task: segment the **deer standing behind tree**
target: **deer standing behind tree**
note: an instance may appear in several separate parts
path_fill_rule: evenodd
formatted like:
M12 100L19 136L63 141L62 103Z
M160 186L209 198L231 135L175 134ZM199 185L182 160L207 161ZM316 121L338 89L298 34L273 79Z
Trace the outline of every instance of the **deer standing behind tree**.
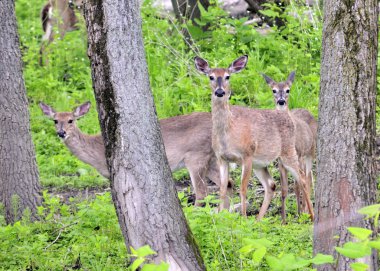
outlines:
M169 164L172 172L186 167L189 172L196 197L196 205L200 205L199 201L204 199L207 194L207 186L206 177L212 181L218 186L220 186L220 178L216 158L211 146L211 113L198 113L180 116L164 119L160 121L161 131ZM87 135L82 133L76 125L75 121L87 113L90 108L90 103L87 102L73 109L73 112L56 112L53 108L41 102L39 105L43 113L54 120L57 134L61 138L72 153L82 161L96 168L100 174L109 179L110 177L108 168L106 163L104 143L101 135Z
M315 158L316 145L317 127L318 126L317 122L311 113L304 109L294 109L289 112L288 101L291 87L294 81L295 73L293 70L289 75L285 82L277 82L265 74L262 74L266 82L272 90L275 104L277 110L283 110L289 113L295 125L295 135L296 139L295 144L301 170L306 174L306 188L309 195L311 193L313 182L313 175L312 171L313 161ZM282 217L284 223L286 216L285 205L285 201L288 194L288 187L287 170L280 161L278 164L280 173L280 180L282 192ZM295 193L297 198L298 212L299 213L307 211L307 208L305 200L298 183L296 181L295 186Z
M40 49L40 64L42 64L42 57L45 51L45 47L49 44L54 40L54 28L56 28L59 33L61 38L63 38L67 32L79 29L77 25L78 21L75 12L74 8L81 9L82 7L82 0L49 0L43 7L40 14L42 26L44 32Z
M245 55L237 59L227 68L210 68L207 61L199 57L194 58L196 69L209 77L212 91L212 146L219 163L221 180L220 193L221 202L220 209L229 207L229 200L226 194L227 190L229 162L236 162L242 164L242 173L240 191L242 215L246 216L246 196L249 180L253 166L255 172L265 191L264 200L257 219L262 218L266 212L274 193L275 185L268 171L267 166L279 157L283 164L291 173L296 181L300 183L306 199L311 219L313 219L313 207L306 189L305 176L299 168L295 144L295 128L292 120L286 111L272 110L260 110L228 105L231 92L229 86L230 74L239 72L245 68L249 57Z

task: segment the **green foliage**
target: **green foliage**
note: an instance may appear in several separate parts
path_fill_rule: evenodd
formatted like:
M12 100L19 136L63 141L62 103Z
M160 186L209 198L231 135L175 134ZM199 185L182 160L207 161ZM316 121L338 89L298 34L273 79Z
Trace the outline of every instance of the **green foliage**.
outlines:
M169 269L169 265L166 263L162 262L162 263L157 265L148 263L144 264L143 263L148 260L145 257L156 254L156 252L152 250L149 246L143 246L136 250L134 248L130 247L131 253L130 257L134 257L135 258L133 263L129 266L128 270L133 271L137 270L142 264L143 265L141 269L143 271L166 271Z

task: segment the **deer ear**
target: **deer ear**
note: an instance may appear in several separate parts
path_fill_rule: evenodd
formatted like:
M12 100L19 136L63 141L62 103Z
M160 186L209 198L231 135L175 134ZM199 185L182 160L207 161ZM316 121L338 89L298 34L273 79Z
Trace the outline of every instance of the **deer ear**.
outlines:
M292 71L289 75L287 79L287 82L291 84L292 84L295 78L295 71Z
M49 106L41 102L40 101L39 105L44 114L52 118L55 115L56 111Z
M195 66L197 70L205 74L208 74L210 71L211 70L207 61L197 56L194 59Z
M228 68L228 72L231 73L235 73L239 72L245 68L248 61L248 55L245 55L238 58L239 59L234 60Z
M263 73L260 74L264 77L264 78L267 84L270 86L274 83L276 82L271 78L265 74Z
M73 114L75 118L79 118L86 114L86 112L87 114L90 108L91 104L89 101L88 101L74 109Z

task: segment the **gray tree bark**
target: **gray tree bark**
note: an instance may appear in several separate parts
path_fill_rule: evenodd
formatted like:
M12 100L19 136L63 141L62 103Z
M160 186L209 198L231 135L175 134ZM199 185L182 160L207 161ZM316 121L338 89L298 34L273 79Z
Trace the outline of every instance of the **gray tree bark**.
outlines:
M349 266L352 261L336 254L334 247L342 245L351 239L345 227L352 226L374 228L370 223L364 221L362 216L356 214L359 208L376 203L376 194L375 149L375 125L377 57L378 43L377 39L378 31L378 2L374 0L361 0L345 1L324 1L324 17L319 116L318 149L317 157L316 210L316 219L314 229L314 253L323 253L333 255L339 259L335 270L352 270ZM365 259L371 270L378 270L377 253L373 254ZM330 266L318 266L318 270L332 270Z
M14 1L10 0L0 1L0 19L1 23L0 32L0 50L1 54L0 61L0 171L0 202L4 204L5 208L5 217L7 223L12 223L21 218L24 210L29 209L32 213L31 219L35 219L37 207L41 202L39 180L39 175L36 162L34 147L31 139L29 118L28 105L22 72L22 65L14 6Z
M111 187L113 199L126 245L137 248L147 244L158 253L154 258L154 262L167 261L170 265L170 270L205 270L199 250L187 223L180 205L165 154L149 82L142 35L139 5L138 0L89 0L85 6L85 17L88 33L88 54L91 60L93 84L102 132L106 149L106 156L111 176Z

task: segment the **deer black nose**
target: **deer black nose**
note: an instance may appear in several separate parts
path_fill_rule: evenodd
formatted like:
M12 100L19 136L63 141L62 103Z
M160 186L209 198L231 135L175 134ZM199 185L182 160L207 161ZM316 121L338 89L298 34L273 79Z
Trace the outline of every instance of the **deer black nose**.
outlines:
M62 130L63 131L58 131L57 134L60 138L65 138L66 132Z
M225 95L225 91L224 90L219 88L219 90L218 88L215 92L215 95L218 97L223 97Z
M282 100L282 99L277 102L277 103L282 106L285 105L286 101L285 103L285 100Z

